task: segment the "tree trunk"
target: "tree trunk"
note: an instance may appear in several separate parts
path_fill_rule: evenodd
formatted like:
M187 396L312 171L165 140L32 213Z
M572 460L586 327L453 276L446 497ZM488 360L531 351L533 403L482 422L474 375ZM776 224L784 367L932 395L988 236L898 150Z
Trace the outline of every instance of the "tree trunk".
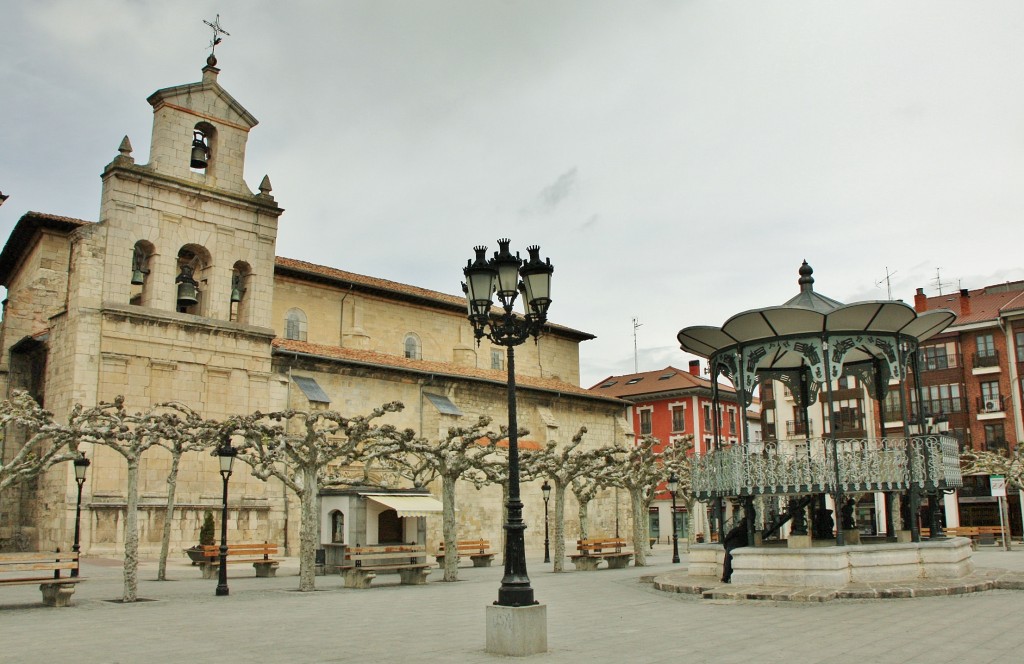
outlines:
M457 524L455 514L455 500L456 479L446 474L442 476L443 531L444 547L444 568L443 581L449 582L458 580L458 569Z
M128 459L127 488L127 499L124 538L125 555L124 562L124 585L122 601L126 603L137 601L138 548L139 542L137 510L138 506L138 481L139 461L137 457Z
M565 546L564 525L564 508L565 486L555 477L554 485L555 515L554 534L553 571L558 572L564 571Z
M588 514L589 500L581 497L577 496L579 503L579 512L578 510L579 519L580 539L589 539L589 521Z
M317 538L319 516L317 512L317 471L315 467L303 467L302 472L303 486L299 496L301 508L300 525L300 538L299 557L300 561L299 590L303 592L315 591L315 553L318 545Z
M634 553L634 566L639 567L646 566L646 551L648 546L647 523L647 516L644 512L645 504L642 494L642 490L638 488L629 488L633 525L632 526Z
M172 452L172 465L167 480L168 485L167 494L167 503L161 541L161 550L159 559L157 580L166 581L166 569L169 550L170 537L175 505L176 483L181 454Z

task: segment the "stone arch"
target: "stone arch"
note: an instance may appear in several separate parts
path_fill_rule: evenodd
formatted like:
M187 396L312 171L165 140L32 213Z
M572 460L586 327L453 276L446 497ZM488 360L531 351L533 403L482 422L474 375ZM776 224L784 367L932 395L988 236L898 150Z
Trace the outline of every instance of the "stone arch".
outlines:
M404 357L411 359L422 359L422 343L418 335L411 332L406 334L403 344L403 349Z
M178 312L204 316L208 315L210 304L207 297L209 273L212 266L212 260L209 251L201 245L189 243L182 246L179 250L177 257L175 285L175 307ZM182 299L182 294L188 292L188 286L192 286L195 291L195 303L190 303Z
M231 278L229 304L229 320L241 323L246 323L250 322L252 303L250 291L252 272L251 266L246 261L238 260L233 266L231 272Z
M153 297L151 275L153 261L156 254L156 248L151 242L144 240L138 240L133 248L132 269L130 280L131 285L129 299L129 304L144 306L149 306Z
M302 341L307 341L308 330L307 327L307 317L303 310L298 308L292 308L287 311L285 318L285 338L288 339Z
M190 168L193 172L204 173L210 173L216 156L216 141L217 131L213 125L202 120L193 127L193 138L190 153Z

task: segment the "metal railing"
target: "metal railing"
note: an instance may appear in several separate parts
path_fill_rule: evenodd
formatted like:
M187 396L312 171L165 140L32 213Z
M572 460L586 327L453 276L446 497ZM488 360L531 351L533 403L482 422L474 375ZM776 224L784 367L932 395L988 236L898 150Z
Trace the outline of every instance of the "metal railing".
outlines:
M932 490L958 487L962 484L957 438L944 435L921 435L908 438L853 439L836 440L812 439L809 446L788 441L766 442L753 448L739 445L719 450L693 459L692 482L694 495L700 500L718 497L833 492L837 487L844 492L904 490L912 486Z
M813 422L804 422L795 420L786 421L786 432L787 436L806 435L813 435Z
M994 367L999 366L999 354L997 350L994 350L989 353L982 354L974 353L972 357L972 366L976 368L983 367Z
M996 413L1005 411L1005 396L999 394L998 396L986 398L982 396L977 398L976 406L978 413Z

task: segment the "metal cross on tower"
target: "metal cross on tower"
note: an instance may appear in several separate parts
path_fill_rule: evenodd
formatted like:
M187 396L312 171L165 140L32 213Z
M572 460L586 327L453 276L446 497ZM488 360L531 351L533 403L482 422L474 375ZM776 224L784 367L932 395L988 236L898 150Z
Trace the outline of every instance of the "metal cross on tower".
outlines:
M215 55L215 47L223 40L219 35L231 36L230 34L219 25L219 14L217 14L213 23L204 19L203 23L212 29L213 33L210 44L209 45L211 49L211 56Z

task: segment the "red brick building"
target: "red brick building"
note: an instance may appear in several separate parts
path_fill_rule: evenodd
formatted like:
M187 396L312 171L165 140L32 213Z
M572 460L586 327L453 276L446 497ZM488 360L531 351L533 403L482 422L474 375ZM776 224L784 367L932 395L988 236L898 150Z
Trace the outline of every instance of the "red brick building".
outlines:
M660 370L608 377L590 388L591 392L604 396L615 397L631 402L628 416L637 437L650 433L664 443L675 441L693 434L695 454L705 454L714 445L714 429L711 381L701 375L700 361L692 360L686 372L670 366ZM718 414L722 443L737 444L744 440L745 410L737 403L735 391L731 386L721 385L719 389L720 404ZM663 541L672 533L670 494L661 492L651 509L650 535ZM689 519L684 506L677 504L676 522L681 541L689 531ZM708 533L705 515L695 515L693 533Z
M927 297L920 287L915 295L914 306L918 312L942 308L951 310L958 315L953 325L921 346L918 359L924 416L948 419L950 432L960 439L962 446L978 450L1009 450L1024 440L1024 409L1022 405L1022 371L1024 367L1024 280L993 285L974 290L963 289L956 293ZM960 525L998 525L999 521L987 476L964 477L965 485L958 495ZM884 406L886 429L896 424L899 405L898 396L892 393ZM1009 514L1015 534L1021 532L1019 495L1009 495ZM913 422L918 412L917 394L911 389L909 408Z

